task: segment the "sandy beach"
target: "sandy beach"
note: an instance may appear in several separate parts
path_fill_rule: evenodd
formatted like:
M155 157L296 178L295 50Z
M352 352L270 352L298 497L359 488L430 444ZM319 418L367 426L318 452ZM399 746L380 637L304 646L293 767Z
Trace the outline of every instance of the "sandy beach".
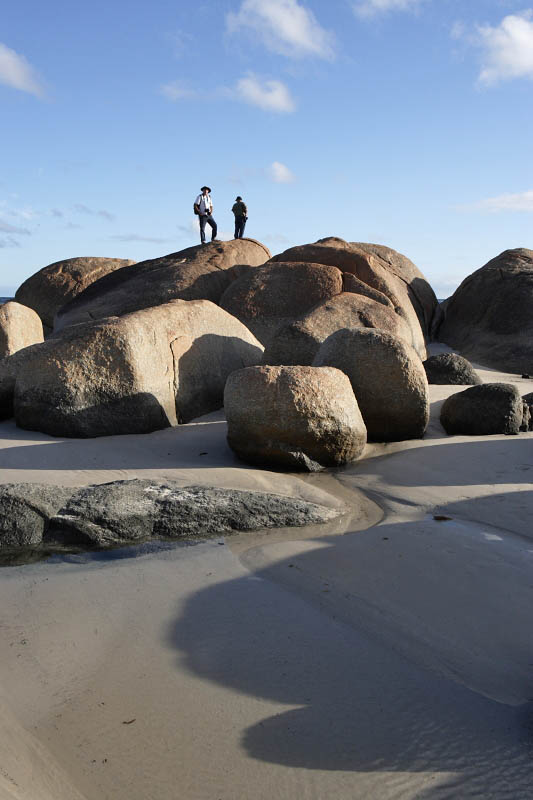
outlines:
M0 424L0 482L39 482L74 486L138 476L289 494L347 510L341 518L321 526L220 538L191 546L149 545L98 554L66 556L0 570L0 798L8 800L190 800L323 800L484 798L518 800L532 797L533 645L531 631L533 536L533 436L447 437L438 420L441 401L463 387L431 386L432 421L424 440L367 446L364 458L345 469L307 476L257 470L238 462L226 445L224 415L219 411L192 423L149 434L84 439L59 439L18 429L12 421ZM516 382L522 394L533 391L533 381L479 368L482 380Z

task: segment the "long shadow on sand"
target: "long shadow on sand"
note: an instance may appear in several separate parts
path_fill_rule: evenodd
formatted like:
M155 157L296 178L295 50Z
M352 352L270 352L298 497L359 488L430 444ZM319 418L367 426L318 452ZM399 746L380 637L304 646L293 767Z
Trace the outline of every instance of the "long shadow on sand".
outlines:
M427 531L415 523L385 524L354 535L324 539L318 549L301 551L257 569L251 575L204 589L191 597L167 638L193 674L238 692L295 708L281 709L242 732L242 746L251 758L292 768L380 773L384 794L397 784L396 773L454 773L437 779L430 790L417 783L416 797L420 800L476 797L521 800L532 797L533 645L527 611L533 598L530 574L522 567L523 553L515 540L507 549L493 550L481 530L467 525L454 527L426 521ZM491 684L513 696L507 704L489 699ZM343 566L341 579L327 566L330 559ZM510 649L498 662L498 647ZM478 558L485 560L478 571L472 568ZM517 603L527 602L516 620ZM457 553L446 569L449 552Z

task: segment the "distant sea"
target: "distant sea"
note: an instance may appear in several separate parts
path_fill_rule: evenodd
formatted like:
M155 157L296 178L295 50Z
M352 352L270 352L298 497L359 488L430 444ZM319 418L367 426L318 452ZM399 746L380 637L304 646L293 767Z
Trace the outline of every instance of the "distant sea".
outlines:
M15 299L12 297L0 297L0 305L10 300L11 300Z

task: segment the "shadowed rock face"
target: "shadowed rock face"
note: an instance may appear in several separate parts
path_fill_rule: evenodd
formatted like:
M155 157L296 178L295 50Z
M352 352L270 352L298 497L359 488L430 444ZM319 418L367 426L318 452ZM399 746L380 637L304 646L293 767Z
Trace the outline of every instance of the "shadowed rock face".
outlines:
M349 378L366 426L369 441L397 441L423 437L429 421L429 395L427 379L421 360L411 346L397 337L383 331L366 328L340 330L333 334L322 344L314 361L315 366L332 366L343 371Z
M313 307L321 302L341 293L343 289L342 273L337 268L320 264L304 263L287 263L277 262L268 264L251 271L234 281L223 294L220 300L220 306L243 322L263 344L267 345L278 328L299 318Z
M240 272L233 269L236 265L258 266L270 258L270 253L264 245L252 239L241 239L191 247L160 258L140 262L126 270L108 275L96 282L58 312L54 326L54 334L70 325L111 316L121 316L139 310L160 305L175 299L193 300L206 299L218 303L222 294Z
M444 317L437 334L440 340L458 349L465 355L488 366L507 371L533 373L533 250L519 248L505 251L465 279L447 302L444 311Z
M147 432L177 424L221 407L225 382L230 372L261 361L263 349L260 344L240 322L209 301L176 301L116 318L106 319L65 329L62 336L28 348L0 362L0 399L4 411L8 411L10 387L14 392L13 405L16 422L21 427L54 435L83 437Z
M15 296L16 301L33 309L38 313L47 331L52 330L55 314L60 308L82 292L85 288L107 274L135 264L135 260L93 257L77 257L56 262L40 270L25 281L18 289Z
M335 237L330 237L316 242L291 248L274 257L271 261L310 261L338 267L342 272L352 274L365 284L389 298L395 311L405 319L411 329L411 343L422 358L426 358L425 339L428 335L432 317L437 305L437 300L429 284L417 267L404 256L389 248L383 246L363 243L351 243Z
M424 362L424 366L429 384L450 385L477 385L482 383L480 378L473 368L470 362L461 356L454 353L442 353L430 357Z
M287 469L312 471L326 467L338 466L357 459L362 453L366 442L366 429L348 379L337 369L317 369L306 366L263 366L244 369L234 373L229 377L224 394L224 405L228 427L228 444L244 460L253 464L278 466Z
M40 317L33 309L13 301L8 301L0 306L0 359L11 355L19 350L36 343L43 341L43 327Z
M517 387L513 384L493 383L474 386L452 395L443 404L440 417L441 423L448 435L473 435L518 434L522 428L527 430L530 417L529 407L522 398Z
M386 331L398 336L409 344L411 340L411 331L407 322L390 307L367 296L344 292L317 306L299 320L281 328L276 332L265 349L262 363L274 365L311 365L322 343L332 334L340 329L363 328L375 328Z
M297 527L329 521L342 513L342 509L333 509L295 498L268 493L200 486L183 487L172 481L157 482L145 479L134 479L78 488L59 487L39 484L10 484L0 487L0 549L26 547L43 543L49 549L71 547L86 549L101 549L155 538L172 539L204 538L237 532L284 527Z

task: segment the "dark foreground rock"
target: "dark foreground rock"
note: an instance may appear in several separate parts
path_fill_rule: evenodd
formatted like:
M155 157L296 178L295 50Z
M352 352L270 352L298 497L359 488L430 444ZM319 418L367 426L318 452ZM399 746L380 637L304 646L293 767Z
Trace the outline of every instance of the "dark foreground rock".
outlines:
M363 452L366 442L366 428L348 379L340 370L329 368L319 369L307 366L263 366L234 371L227 381L224 396L224 405L228 428L228 443L237 455L247 462L261 466L274 466L287 469L313 471L328 467L335 467L356 460Z
M72 488L26 483L16 483L0 485L0 547L25 547L38 544L42 541L44 532L49 520L67 501L73 492Z
M519 248L505 251L466 278L447 302L444 311L444 317L437 334L439 340L459 350L468 357L488 366L510 372L533 373L533 250Z
M424 362L424 366L429 384L438 385L481 385L482 381L468 360L458 354L452 353L444 353L432 356Z
M529 408L522 398L517 387L513 384L491 383L472 387L452 395L445 401L441 410L440 421L448 435L471 435L518 434L523 427L527 428L530 417Z
M284 527L298 527L326 522L338 516L342 511L290 497L267 493L200 486L183 487L172 481L159 482L143 479L134 479L78 488L56 487L39 484L12 484L3 486L0 491L0 509L2 513L0 532L0 548L14 548L42 544L49 550L68 548L101 549L152 539L195 539L246 531Z

